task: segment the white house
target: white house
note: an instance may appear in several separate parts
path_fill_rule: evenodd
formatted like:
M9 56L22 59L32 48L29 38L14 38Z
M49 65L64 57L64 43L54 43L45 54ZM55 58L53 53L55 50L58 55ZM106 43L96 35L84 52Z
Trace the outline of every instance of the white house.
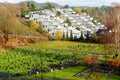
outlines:
M44 29L48 31L50 35L54 36L56 35L56 31L58 30L62 30L60 31L63 32L66 34L68 31L69 37L72 30L72 34L74 38L79 38L81 34L82 31L83 35L86 35L87 31L91 32L90 33L96 32L99 29L104 29L105 27L104 25L98 22L91 17L85 13L83 13L80 15L81 14L77 14L72 10L74 9L68 8L69 9L62 8L64 9L59 9L55 8L57 9L53 9L53 11L48 10L46 9L39 11L35 11L28 13L30 14L25 15L25 18L38 22L42 22L43 26L44 24ZM72 26L69 26L68 23L64 23L64 21L67 17L68 18L71 20ZM60 11L61 13L61 18L57 17L56 14L57 11ZM98 24L94 24L92 21L96 22ZM78 27L81 29L79 30L75 29Z

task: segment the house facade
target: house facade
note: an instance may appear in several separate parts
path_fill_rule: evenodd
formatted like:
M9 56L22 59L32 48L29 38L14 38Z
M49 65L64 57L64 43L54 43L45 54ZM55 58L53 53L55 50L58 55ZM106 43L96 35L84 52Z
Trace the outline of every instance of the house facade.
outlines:
M62 9L53 9L53 11L48 10L46 9L39 11L35 11L28 13L30 14L25 15L25 19L26 18L30 20L38 22L42 22L43 26L44 24L44 29L49 32L50 35L55 36L57 31L57 30L61 30L60 31L65 33L66 34L67 32L70 38L70 34L72 30L73 39L74 38L79 38L82 32L84 37L87 33L88 32L92 33L91 34L98 31L100 29L104 29L105 27L104 25L99 22L95 22L98 24L94 24L93 21L95 21L94 19L85 13L78 14L74 12L74 10L70 8L64 8ZM69 18L71 22L71 26L68 25L68 23L65 23L65 19L68 18ZM56 16L57 11L61 12L61 17ZM78 27L79 29L79 30L77 29Z

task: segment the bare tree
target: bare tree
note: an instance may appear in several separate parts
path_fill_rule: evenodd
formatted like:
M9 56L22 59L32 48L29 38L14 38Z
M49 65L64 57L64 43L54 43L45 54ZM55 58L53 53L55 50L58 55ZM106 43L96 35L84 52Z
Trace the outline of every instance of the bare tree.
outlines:
M0 29L4 34L4 39L5 45L8 40L8 35L9 21L10 17L11 17L9 12L8 12L6 7L4 5L0 5Z
M115 51L115 56L114 57L116 58L120 52L120 6L118 5L114 5L116 6L109 7L109 8L106 12L106 22L105 22L107 29L103 32L105 33L104 36L105 39L103 40L107 43L108 42L112 43Z

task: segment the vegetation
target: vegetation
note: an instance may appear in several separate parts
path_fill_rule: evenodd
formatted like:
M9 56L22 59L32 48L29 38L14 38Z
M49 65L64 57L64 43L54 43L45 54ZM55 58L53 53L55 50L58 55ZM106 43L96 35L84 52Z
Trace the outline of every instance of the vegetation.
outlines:
M84 41L83 33L81 31L80 41Z
M52 11L53 6L52 5L52 4L48 2L45 7L44 5L45 10L46 9L48 9Z
M106 25L107 29L102 32L104 33L100 34L94 33L91 36L87 31L87 35L83 35L83 33L81 33L81 35L78 41L87 41L94 42L94 43L75 42L63 41L51 41L39 43L29 46L23 47L23 45L19 46L19 48L10 47L12 48L8 50L6 46L6 50L1 49L0 52L0 71L3 76L3 77L8 78L7 77L12 79L15 78L38 78L63 79L86 80L104 80L108 79L113 80L119 80L120 76L115 75L120 73L120 56L118 55L120 51L120 40L119 42L120 36L119 28L120 24L119 22L120 17L119 12L120 14L120 6L116 5L118 6L110 7L103 6L100 8L96 7L92 8L86 8L82 10L84 11L91 15L94 15L96 19L100 19L100 21ZM0 34L0 44L4 46L4 45L8 43L8 42L11 37L11 44L13 39L19 40L18 41L18 43L25 42L26 42L25 38L24 37L20 39L19 35L23 36L27 36L30 42L31 42L35 39L29 39L28 35L33 35L34 37L39 36L47 36L47 32L42 28L44 27L40 21L40 23L33 21L27 21L24 19L20 18L18 18L23 16L29 12L29 11L33 11L37 10L37 8L35 4L31 3L27 2L29 3L23 3L18 6L14 4L9 4L8 2L9 5L4 4L0 4ZM58 40L69 40L73 39L72 30L68 35L68 31L63 33L59 30L57 30L55 38ZM53 6L49 3L47 3L47 5L43 7L52 11ZM79 8L74 8L75 13L81 14L81 9ZM71 22L69 18L66 18L65 23L68 23L69 26L71 26ZM56 15L56 16L61 17L61 13L57 10ZM95 42L100 42L102 41L105 44L95 44ZM100 17L99 15L104 15L105 13L106 11L106 19L104 16ZM19 37L12 37L8 35L14 35ZM69 8L69 6L65 4L65 8ZM84 40L84 36L86 36L86 37Z
M86 41L90 41L90 34L87 30Z
M100 36L95 33L94 32L91 36L91 42L100 42L101 38L101 36Z
M51 41L49 42L45 42L26 47L4 51L0 51L1 59L0 57L1 62L0 63L1 63L0 67L1 69L0 71L3 72L11 74L19 74L22 76L16 76L14 77L29 78L40 78L42 73L43 77L46 78L53 78L70 79L76 79L80 80L82 79L84 80L86 78L81 78L73 76L74 75L79 72L83 72L87 67L83 65L79 65L74 67L71 66L62 70L58 70L57 72L57 69L50 72L50 67L64 63L72 61L74 61L78 64L84 64L82 63L81 62L81 58L83 58L85 62L89 63L90 61L94 61L98 59L98 57L96 56L88 58L89 56L87 57L85 56L86 54L94 51L94 53L98 54L103 53L104 46L99 44L81 43L77 42L59 41ZM43 71L43 72L40 72L40 69L44 70ZM115 53L111 53L111 57ZM63 77L63 74L67 76L65 77ZM31 74L31 76L28 76L28 74ZM104 59L104 56L103 58L100 59ZM109 45L108 48L110 48ZM92 55L91 53L90 55ZM61 75L58 75L59 74Z
M24 18L25 14L27 14L29 12L38 10L38 9L34 3L26 2L24 2L20 4L21 12L21 16L23 16Z
M65 38L66 36L66 40L69 40L69 35L67 30L66 34Z
M66 36L65 38L65 32L63 32L63 39L61 40L65 40Z
M56 38L57 40L61 40L63 36L63 33L59 30L57 30L56 34Z
M69 26L73 25L72 24L69 18L65 18L67 19L63 22L68 23Z
M10 38L9 35L15 35L13 36L19 35L17 36L22 35L32 35L30 34L35 35L47 35L47 33L44 29L43 31L43 27L42 23L38 23L33 21L27 21L24 19L18 17L17 15L20 14L19 16L22 15L24 15L24 11L25 12L25 13L36 9L35 5L31 3L32 4L28 3L29 4L27 7L27 3L21 3L20 6L13 4L9 4L8 2L8 5L4 5L0 4L0 12L1 10L0 17L0 31L2 34L0 35L1 37L0 43L3 45L7 44L7 42L8 42ZM23 9L21 8L24 8L24 10ZM22 12L21 10L22 9ZM20 12L22 13L19 13Z
M81 14L81 9L79 8L74 8L74 10L77 14Z
M80 28L78 27L75 28L78 30L80 30Z
M104 23L105 21L105 14L108 8L108 6L104 6L104 5L100 7L87 7L82 9L82 12L86 12L87 14L91 16L99 22Z
M107 17L105 22L107 29L107 30L103 32L105 33L103 39L104 37L104 43L106 44L110 43L115 45L116 56L118 53L119 55L120 49L120 44L119 46L120 42L119 43L120 35L120 27L119 29L120 22L119 24L120 19L120 15L119 14L120 10L120 6L116 5L118 6L113 7L109 7L107 11L106 10L106 15ZM117 59L117 56L116 57Z
M61 13L62 12L58 11L56 13L56 17L57 15L60 19L61 17Z
M69 5L65 5L64 8L69 8Z
M8 40L8 34L26 34L28 27L21 23L16 16L18 11L19 11L17 7L14 6L16 5L10 5L4 6L6 5L0 5L0 12L1 10L0 17L0 31L4 34L4 38L3 36L4 41L1 43L5 43L6 44ZM8 9L11 8L13 9ZM14 13L13 11L14 9Z
M70 36L70 40L74 39L73 38L73 34L71 29Z

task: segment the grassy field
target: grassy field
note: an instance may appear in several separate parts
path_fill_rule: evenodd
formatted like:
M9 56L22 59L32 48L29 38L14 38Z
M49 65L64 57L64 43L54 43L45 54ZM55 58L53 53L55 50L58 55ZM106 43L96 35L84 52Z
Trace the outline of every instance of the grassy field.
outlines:
M104 48L103 45L99 44L85 43L76 42L64 41L51 41L49 42L45 42L37 44L30 46L28 47L31 48L39 48L44 50L48 50L50 53L50 51L54 51L55 49L60 50L74 50L72 51L77 50L78 50L80 54L83 53L87 52L91 52L102 53Z
M29 71L31 71L35 69L40 69L42 65L42 68L47 68L51 65L55 64L59 64L61 61L64 62L68 61L68 57L70 61L74 60L74 55L73 57L74 52L77 52L77 59L78 59L82 58L85 54L94 53L99 54L103 54L108 53L105 49L111 48L109 47L104 47L104 46L100 44L86 43L75 42L63 41L50 41L48 42L38 43L30 46L22 47L18 49L14 49L4 50L6 51L2 50L0 52L0 72L2 73L13 74L17 74L19 73L23 75L19 78L36 78L34 77L40 78L41 74L40 73L35 75L31 75L29 76L27 75ZM75 74L79 72L81 72L86 68L88 67L84 66L81 66L72 67L63 69L64 70L56 70L52 72L49 72L43 73L43 77L46 78L53 78L67 79L80 80L84 80L84 78L76 77L74 77ZM118 80L119 76L113 75L114 76L109 78L111 79L109 80L114 80L113 77L116 78L116 80ZM112 54L112 51L110 51L111 53L109 54Z
M56 79L69 80L85 80L85 78L77 77L74 76L76 73L84 71L86 68L85 66L78 66L74 67L66 68L62 70L55 70L51 72L44 73L42 74L43 78L48 78L49 79L50 78L55 80ZM41 74L35 74L37 75L29 76L23 76L20 78L24 78L22 77L27 78L40 78Z
M112 54L113 52L113 47L112 49L111 45L105 45L105 46L102 44L89 43L79 42L64 41L48 41L50 42L45 42L36 44L28 47L31 48L40 48L46 50L51 50L55 49L62 50L78 50L80 54L81 53L83 52L84 53L90 52L99 53L103 53L101 54L107 53ZM109 51L106 50L109 49Z

